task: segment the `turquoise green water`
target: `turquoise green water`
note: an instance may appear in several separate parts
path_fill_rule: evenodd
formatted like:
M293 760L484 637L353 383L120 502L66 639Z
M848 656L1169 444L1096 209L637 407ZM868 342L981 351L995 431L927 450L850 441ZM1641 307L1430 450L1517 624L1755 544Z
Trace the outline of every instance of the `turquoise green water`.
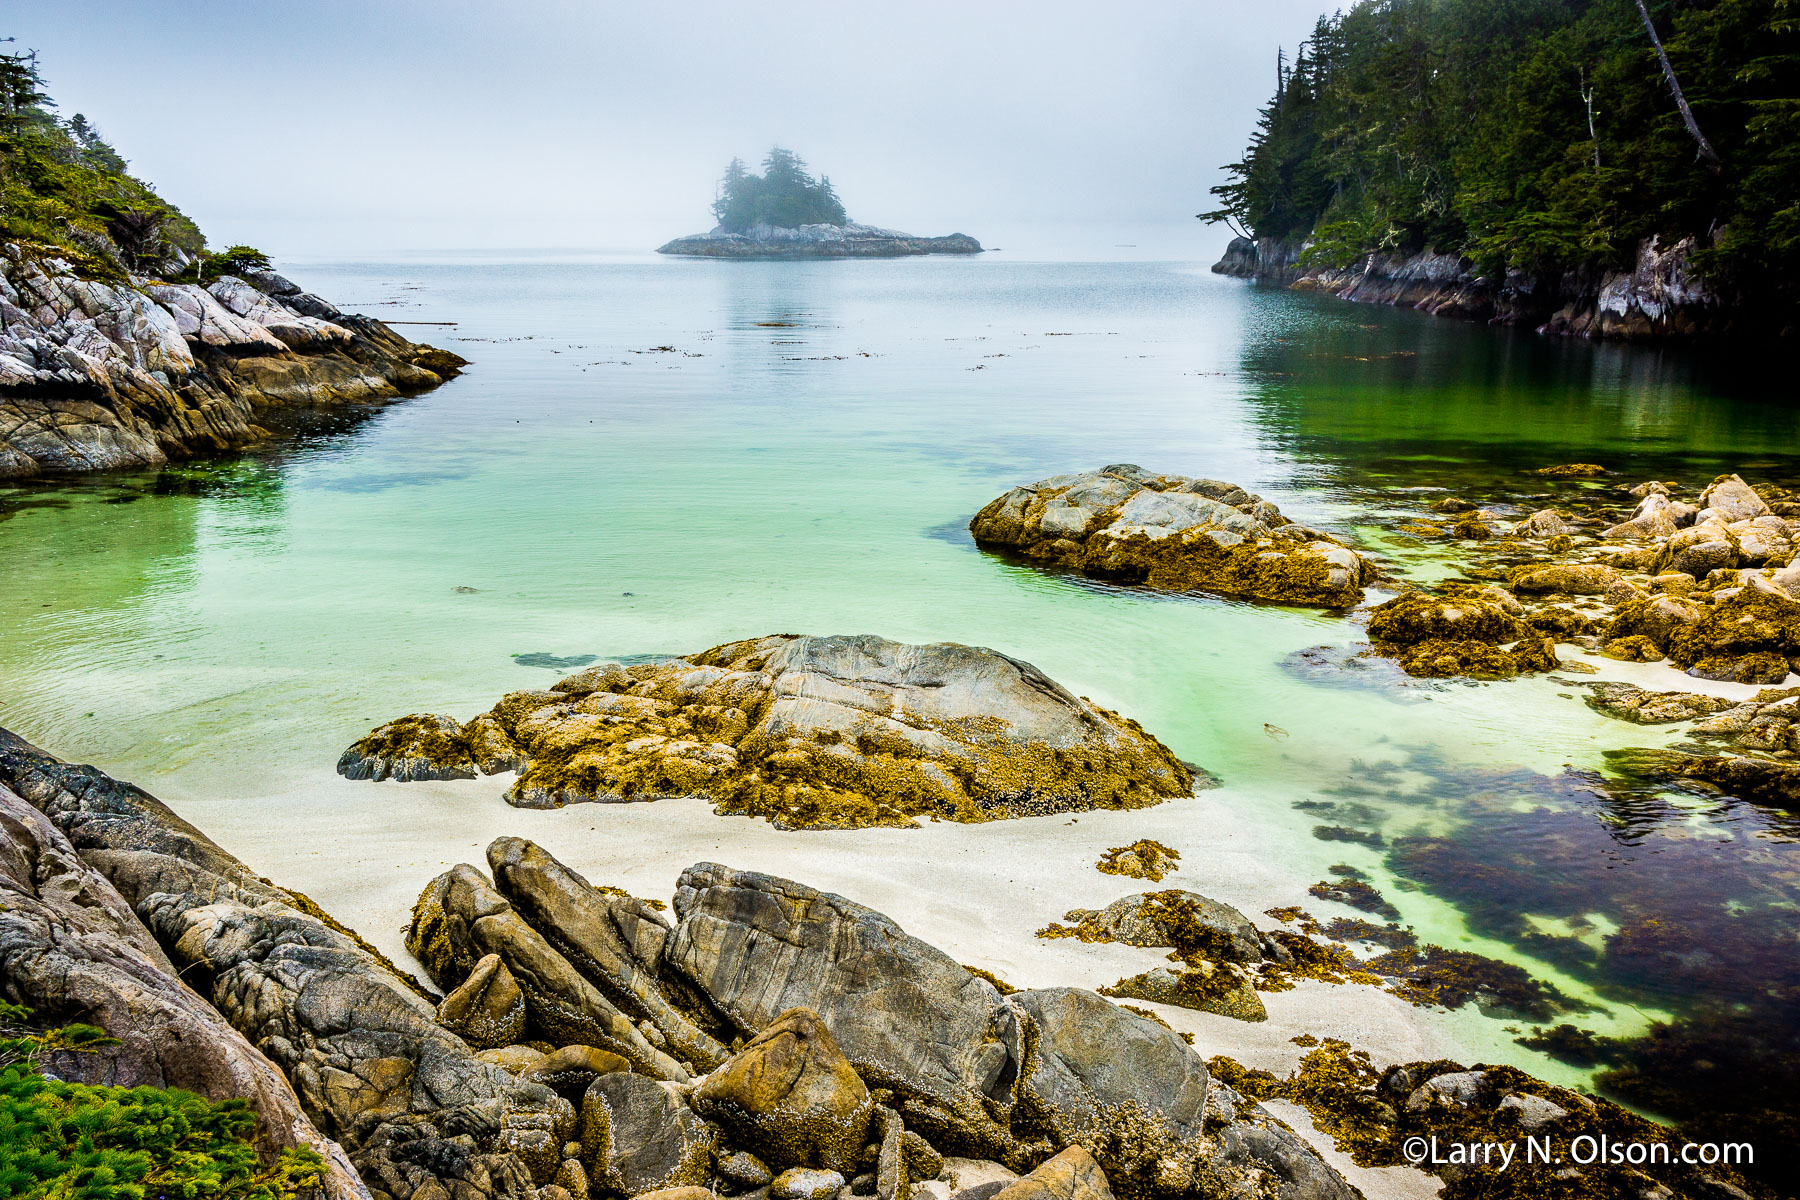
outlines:
M1367 534L1422 578L1444 564L1374 529L1374 517L1420 503L1413 488L1534 487L1520 468L1595 460L1637 476L1702 481L1721 469L1796 478L1800 422L1793 396L1732 360L1544 339L1239 285L1192 264L957 261L755 264L566 257L500 262L469 258L297 266L295 277L350 309L455 327L399 327L473 359L468 374L438 392L306 434L274 451L146 474L0 489L0 723L183 804L270 794L329 769L344 746L379 720L421 709L469 715L507 690L557 678L513 657L676 653L771 631L852 632L994 645L1127 715L1224 779L1277 856L1314 879L1341 863L1367 872L1426 939L1504 957L1607 1009L1578 1019L1596 1030L1631 1030L1653 1015L1799 985L1793 947L1800 888L1792 818L1720 798L1614 795L1587 778L1603 748L1666 738L1598 717L1555 680L1401 688L1292 665L1295 651L1354 642L1359 627L1340 615L1112 590L979 554L963 531L970 514L1014 483L1116 461L1242 482L1306 521ZM284 811L299 839L331 838Z

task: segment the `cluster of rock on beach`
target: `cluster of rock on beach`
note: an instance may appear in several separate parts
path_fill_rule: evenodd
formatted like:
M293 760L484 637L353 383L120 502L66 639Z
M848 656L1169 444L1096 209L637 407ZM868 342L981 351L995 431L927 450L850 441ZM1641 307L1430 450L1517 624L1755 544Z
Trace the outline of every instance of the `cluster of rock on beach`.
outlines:
M1570 642L1622 661L1668 664L1695 679L1744 684L1781 684L1800 663L1800 505L1781 492L1773 504L1736 474L1719 475L1687 501L1676 483L1653 480L1612 489L1592 483L1560 497L1560 505L1509 517L1454 496L1435 501L1430 516L1399 527L1406 533L1459 540L1465 545L1464 581L1407 592L1370 610L1368 633L1374 649L1414 675L1492 679L1553 670L1592 671L1591 665L1557 656L1556 644ZM1688 730L1710 744L1612 753L1609 763L1623 773L1663 779L1687 778L1719 786L1740 795L1792 807L1800 800L1800 766L1789 762L1800 742L1787 736L1796 691L1768 690L1745 705L1676 690L1659 691L1600 684L1589 701L1598 711L1648 726L1705 717ZM1549 471L1579 479L1604 475L1598 466L1577 464Z
M1074 695L1029 664L984 648L945 643L913 646L868 635L821 637L780 635L723 645L686 657L636 665L596 664L541 691L515 691L466 724L436 713L404 717L379 727L345 751L337 770L349 778L419 780L519 771L505 798L516 806L542 808L580 801L648 800L677 795L705 795L723 812L767 816L786 828L827 828L909 823L920 815L972 821L1092 808L1136 808L1192 793L1196 773L1134 722Z
M0 244L0 478L76 471L151 466L192 455L246 447L269 435L261 423L278 410L378 401L431 388L456 375L466 361L455 354L406 341L376 319L345 313L271 270L222 277L207 286L134 277L118 284L81 277L69 262L18 243Z
M78 1017L116 1033L121 1044L88 1053L59 1052L46 1066L72 1081L171 1086L253 1102L265 1153L307 1144L324 1158L323 1194L335 1200L712 1200L1112 1200L1348 1200L1359 1193L1289 1126L1219 1073L1273 1096L1272 1080L1217 1058L1212 1067L1162 1021L1074 987L1015 990L908 934L884 914L791 881L703 862L681 873L671 908L589 882L530 841L502 837L487 849L487 871L461 864L426 883L407 929L407 945L445 995L427 989L301 895L266 881L143 791L58 759L0 730L0 963L6 998L53 1020ZM1499 1136L1568 1139L1597 1130L1661 1140L1668 1132L1614 1107L1510 1072L1439 1061L1403 1065L1349 1084L1335 1113L1360 1107L1372 1117L1332 1136L1362 1157L1373 1139L1481 1124ZM1580 1194L1746 1196L1729 1173L1643 1173L1604 1166L1561 1177Z

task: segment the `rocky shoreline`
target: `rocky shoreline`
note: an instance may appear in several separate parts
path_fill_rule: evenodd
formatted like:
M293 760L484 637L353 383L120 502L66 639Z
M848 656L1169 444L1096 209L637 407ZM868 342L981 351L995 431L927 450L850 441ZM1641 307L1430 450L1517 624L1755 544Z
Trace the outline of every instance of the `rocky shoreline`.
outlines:
M839 258L904 257L943 254L978 254L984 249L976 239L960 233L935 237L920 237L889 229L850 222L840 225L819 223L790 228L761 223L740 234L721 228L672 240L659 247L657 253L678 256L741 259Z
M1623 340L1686 340L1729 333L1747 319L1696 272L1690 262L1697 245L1689 238L1663 248L1653 236L1639 246L1635 265L1628 271L1578 270L1543 276L1515 269L1499 277L1480 274L1468 258L1429 250L1410 255L1369 253L1342 267L1303 264L1307 242L1236 237L1212 269L1214 273L1284 285L1295 290L1326 293L1345 300L1417 309L1432 315L1532 328L1543 334Z
M450 352L406 341L378 320L341 311L273 271L246 271L242 278L226 275L207 286L135 278L115 283L86 278L52 250L11 243L0 247L0 479L154 466L195 455L240 449L264 440L284 415L339 406L378 403L428 390L457 375L466 360Z
M1220 1057L1208 1064L1160 1020L1072 987L1019 991L964 968L874 910L788 880L703 862L681 873L670 909L588 881L527 840L501 837L487 849L487 872L462 864L428 882L413 912L406 941L444 996L426 990L300 896L264 880L147 794L0 732L0 806L9 854L0 863L0 961L8 997L57 1020L75 1013L121 1026L123 1044L59 1060L65 1078L153 1083L253 1101L268 1152L301 1140L324 1157L324 1194L378 1200L602 1200L614 1198L785 1200L1137 1200L1348 1200L1359 1193L1257 1097L1300 1102L1343 1150L1363 1163L1401 1162L1400 1137L1478 1128L1502 1142L1547 1136L1563 1147L1584 1134L1666 1141L1671 1132L1606 1103L1502 1069L1430 1061L1379 1069L1329 1043L1288 1084ZM1721 1169L1597 1165L1559 1177L1576 1194L1760 1195L1760 1189ZM1516 1175L1438 1167L1458 1195L1524 1196L1552 1183L1543 1170Z

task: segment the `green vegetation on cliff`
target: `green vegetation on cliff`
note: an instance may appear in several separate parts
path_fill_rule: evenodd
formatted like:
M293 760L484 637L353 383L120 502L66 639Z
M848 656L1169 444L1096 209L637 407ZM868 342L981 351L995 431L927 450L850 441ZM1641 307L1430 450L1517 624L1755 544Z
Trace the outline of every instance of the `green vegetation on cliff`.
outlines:
M1290 65L1281 63L1277 93L1263 112L1244 158L1215 190L1222 207L1202 217L1229 222L1249 236L1314 240L1309 263L1339 267L1366 251L1456 250L1487 271L1510 266L1535 271L1629 266L1641 238L1698 239L1697 265L1751 293L1783 287L1800 268L1800 0L1468 0L1362 0L1346 11L1321 19ZM1667 53L1666 71L1645 24L1648 18Z
M194 222L129 171L127 163L82 113L61 120L47 92L33 52L0 54L0 239L39 245L72 262L85 275L121 282L127 272L206 281L266 259L250 247L232 247L213 256L205 253L205 239Z
M775 146L764 159L762 176L750 173L741 159L734 158L728 166L712 208L719 225L728 232L743 233L759 223L792 229L809 224L845 225L847 213L827 176L812 177L804 161L792 152Z
M49 1052L85 1053L116 1042L92 1026L77 1025L36 1033L21 1025L32 1017L29 1009L0 1002L0 1195L35 1200L285 1200L316 1186L320 1178L319 1157L309 1150L288 1150L268 1169L260 1165L254 1144L255 1114L242 1099L214 1103L178 1088L90 1086L45 1077L38 1059Z

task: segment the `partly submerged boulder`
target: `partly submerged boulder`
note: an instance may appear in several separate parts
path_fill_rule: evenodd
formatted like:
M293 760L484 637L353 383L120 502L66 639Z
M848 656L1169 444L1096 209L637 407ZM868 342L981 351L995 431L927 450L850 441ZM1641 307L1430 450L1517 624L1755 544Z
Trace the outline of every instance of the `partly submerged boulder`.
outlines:
M1519 618L1517 601L1496 589L1471 589L1457 593L1407 592L1372 609L1368 630L1377 653L1396 659L1407 674L1423 677L1465 676L1484 679L1508 678L1524 673L1554 669L1557 665L1553 642Z
M512 692L467 729L489 720L517 750L525 768L506 799L522 807L557 807L573 801L647 800L676 795L706 795L724 812L767 816L783 827L834 828L907 823L918 814L970 821L1099 808L1137 808L1192 793L1195 772L1135 723L1074 695L1031 665L989 649L946 643L907 645L872 636L807 637L782 635L722 645L687 658L624 667L612 662L592 667L544 692ZM359 778L473 777L478 754L448 718L414 717L386 724L347 751L338 770Z
M1098 578L1166 590L1202 591L1280 603L1343 607L1355 605L1375 571L1368 560L1330 536L1289 521L1271 502L1227 482L1151 473L1132 464L1116 464L1097 471L1056 476L1014 489L986 505L972 520L969 527L979 547L1016 553Z

